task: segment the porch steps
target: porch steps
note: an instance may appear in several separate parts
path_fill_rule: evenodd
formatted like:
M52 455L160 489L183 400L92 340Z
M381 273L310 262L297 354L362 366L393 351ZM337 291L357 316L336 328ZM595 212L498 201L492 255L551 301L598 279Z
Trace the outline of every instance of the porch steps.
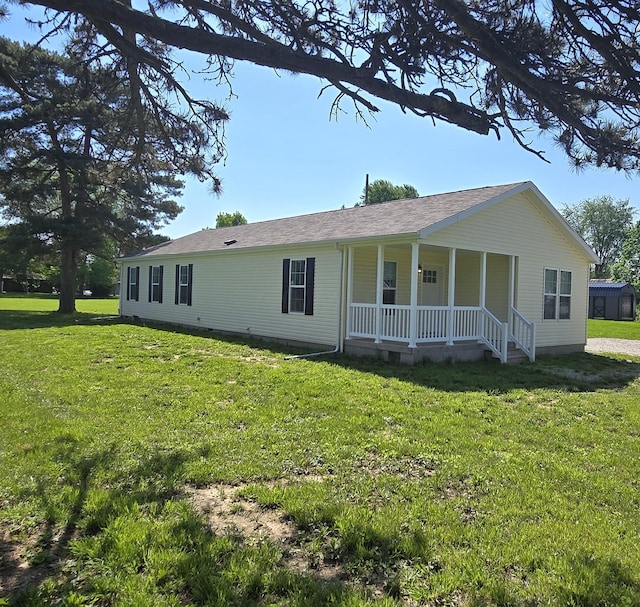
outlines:
M514 342L509 342L507 349L507 364L519 364L528 361L529 359L528 355L516 346ZM494 359L499 360L499 356L492 351L488 349L485 352L485 359L489 360Z

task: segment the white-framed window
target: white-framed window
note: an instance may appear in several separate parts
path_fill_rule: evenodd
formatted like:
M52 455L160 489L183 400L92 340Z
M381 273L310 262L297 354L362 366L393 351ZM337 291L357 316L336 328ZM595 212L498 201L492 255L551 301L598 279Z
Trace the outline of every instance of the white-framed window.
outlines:
M163 266L150 266L149 271L149 302L153 302L162 303L163 289Z
M383 304L395 305L396 301L397 283L397 262L393 261L384 261L383 280Z
M425 269L423 275L423 283L432 284L437 284L438 280L438 271L434 269Z
M187 264L180 266L179 289L179 304L187 304L188 300L189 276Z
M140 268L136 266L137 267L129 267L127 270L128 277L127 284L127 299L132 300L139 301L139 282Z
M289 313L304 313L305 309L306 277L306 259L291 259L290 265L289 288Z
M187 265L176 265L175 290L175 304L185 304L191 307L192 303L193 270L193 264L189 264Z
M544 273L544 287L543 320L566 320L571 319L572 271L550 268L545 268Z
M310 257L305 259L283 259L282 288L282 312L286 314L303 314L307 316L314 314L315 258Z

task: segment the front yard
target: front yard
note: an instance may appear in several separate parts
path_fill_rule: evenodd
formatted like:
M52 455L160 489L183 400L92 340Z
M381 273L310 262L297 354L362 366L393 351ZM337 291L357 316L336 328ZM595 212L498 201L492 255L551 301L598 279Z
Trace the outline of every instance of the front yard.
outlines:
M159 326L129 323L114 317L118 301L80 300L76 316L58 317L52 300L0 297L0 598L10 605L499 605L640 605L640 359L624 356L575 355L511 367L482 363L406 367L348 358L294 359L276 346Z

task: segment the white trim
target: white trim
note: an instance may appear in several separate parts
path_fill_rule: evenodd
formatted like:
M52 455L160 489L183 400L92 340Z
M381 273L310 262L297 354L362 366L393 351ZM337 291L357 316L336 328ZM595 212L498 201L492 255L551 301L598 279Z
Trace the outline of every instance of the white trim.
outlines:
M447 341L447 345L453 345L454 329L454 313L455 291L456 263L456 248L449 248L449 273L448 296L448 300L447 302L449 310L447 333L448 338Z
M346 247L347 255L347 280L346 297L347 295L346 312L345 341L346 340L350 339L351 329L351 316L350 312L353 301L353 279L354 257L354 250L352 246Z
M178 275L178 305L188 305L189 295L189 264L176 264L179 265ZM186 282L182 282L183 274L183 268L186 268ZM182 301L182 290L185 286L185 301Z
M157 265L151 265L151 281L150 290L151 294L150 303L160 303L161 296L162 284L160 277L162 264ZM156 285L158 288L158 293L156 298L154 298L154 288ZM154 275L156 272L157 269L157 282L154 281Z
M305 315L305 307L307 288L306 280L307 266L307 258L290 258L289 265L288 303L288 314L298 314ZM303 285L292 283L293 266L294 262L301 262L304 264L302 273L303 279ZM292 310L292 289L302 290L303 295L302 300L302 310ZM296 274L300 274L300 272L296 272Z
M376 328L375 343L381 343L382 323L382 317L383 287L384 259L384 245L378 243L377 248L377 262L376 285Z
M483 251L481 255L480 262L480 289L479 304L481 308L486 308L486 287L487 265L487 252Z
M414 349L417 345L417 308L418 286L418 280L422 277L418 275L419 259L419 243L412 243L411 269L410 304L411 308L410 313L410 332L409 347Z
M397 305L398 277L398 261L390 259L383 259L383 305L384 303L384 293L385 291L394 293L393 302L391 303L387 302L387 305ZM386 287L384 281L384 267L386 263L393 264L395 268L394 273L394 277L395 287Z
M573 270L566 269L558 267L553 267L545 266L543 270L543 290L542 313L542 322L556 321L557 322L567 322L572 320L573 312ZM546 318L544 307L545 299L547 295L555 295L552 293L547 293L546 288L546 274L547 270L553 271L557 272L556 279L556 297L555 314L554 318ZM560 297L569 297L570 301L569 318L560 318ZM562 272L570 274L571 280L571 290L569 294L561 294Z

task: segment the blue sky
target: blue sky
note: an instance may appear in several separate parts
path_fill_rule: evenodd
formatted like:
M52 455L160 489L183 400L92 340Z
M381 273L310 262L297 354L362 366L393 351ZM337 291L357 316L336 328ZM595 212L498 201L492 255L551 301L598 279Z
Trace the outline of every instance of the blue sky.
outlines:
M368 126L358 119L351 104L345 100L343 107L346 112L336 121L329 117L334 94L329 89L318 99L324 83L311 77L277 73L266 68L237 63L232 83L235 96L228 100L228 90L194 75L186 85L195 97L206 97L224 104L232 116L226 127L227 158L217 169L223 181L223 191L219 197L212 195L207 184L189 181L179 202L186 208L178 218L161 231L174 238L214 225L217 213L239 211L251 222L334 209L355 204L363 190L367 172L371 179L387 179L398 184L408 183L416 187L421 195L527 180L532 180L557 208L600 194L629 199L636 209L640 206L637 177L630 178L612 170L588 170L576 173L550 140L540 139L535 131L530 132L533 146L546 152L550 165L518 146L506 132L500 142L494 135L481 136L456 127L407 114L388 103L376 103L382 111L367 118ZM0 25L3 35L33 39L36 34L23 26L18 7L12 6L13 17ZM195 67L205 63L196 55L187 59Z

